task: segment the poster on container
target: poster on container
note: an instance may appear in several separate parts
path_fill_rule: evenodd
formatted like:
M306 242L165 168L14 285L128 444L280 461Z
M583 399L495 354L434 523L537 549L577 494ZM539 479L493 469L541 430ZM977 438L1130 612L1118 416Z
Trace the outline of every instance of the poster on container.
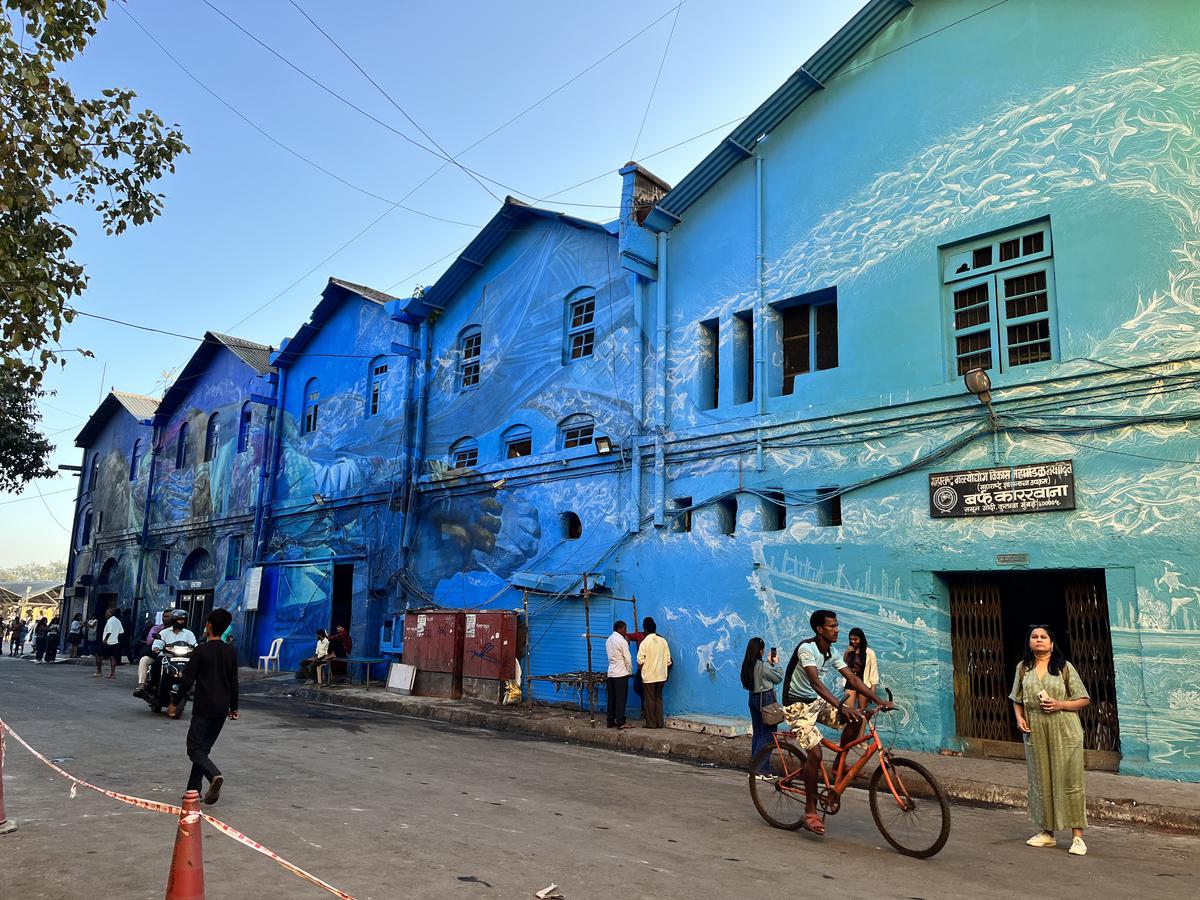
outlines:
M1073 460L1062 460L1025 465L929 474L930 515L935 518L998 515L1070 510L1075 508L1075 494Z

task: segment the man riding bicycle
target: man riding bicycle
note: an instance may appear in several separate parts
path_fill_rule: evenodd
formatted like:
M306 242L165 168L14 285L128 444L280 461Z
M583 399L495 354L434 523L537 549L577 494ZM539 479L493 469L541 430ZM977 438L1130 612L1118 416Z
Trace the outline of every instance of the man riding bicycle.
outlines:
M808 754L803 773L806 792L804 827L816 834L825 834L824 824L817 811L817 790L822 758L821 747L822 735L817 727L818 723L836 728L845 727L841 744L847 744L857 731L856 724L863 719L863 711L848 707L829 690L825 680L837 672L845 679L847 689L866 697L884 711L893 709L892 703L879 697L853 673L841 657L832 651L839 634L838 614L829 610L818 610L811 615L810 624L815 635L797 645L785 675L784 712L795 743Z

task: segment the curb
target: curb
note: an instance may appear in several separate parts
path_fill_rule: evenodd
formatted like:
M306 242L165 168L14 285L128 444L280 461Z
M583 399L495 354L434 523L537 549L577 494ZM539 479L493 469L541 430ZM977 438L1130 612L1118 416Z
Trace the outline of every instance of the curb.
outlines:
M744 771L750 766L750 751L739 744L725 747L686 740L673 740L669 728L653 734L640 729L619 731L591 727L589 720L554 717L538 719L465 706L453 701L441 701L382 692L379 698L354 694L338 694L305 686L283 687L252 682L244 684L243 695L296 699L309 702L386 713L534 737ZM1176 833L1200 835L1200 810L1137 802L1133 799L1089 798L1086 804L1090 823L1139 825ZM1025 810L1029 793L1025 787L987 783L953 776L939 778L949 798L959 803ZM867 787L870 769L856 779L854 787Z

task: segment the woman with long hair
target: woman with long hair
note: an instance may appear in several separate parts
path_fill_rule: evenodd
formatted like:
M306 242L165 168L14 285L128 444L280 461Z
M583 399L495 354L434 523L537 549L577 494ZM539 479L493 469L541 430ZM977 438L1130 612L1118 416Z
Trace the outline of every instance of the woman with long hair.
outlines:
M761 708L776 702L775 686L783 680L783 670L779 667L777 649L772 647L769 657L764 661L765 641L757 635L749 640L741 668L740 676L742 685L748 692L752 729L752 744L751 759L756 758L761 748L766 745L777 728L775 724L768 725L763 722ZM768 774L764 771L755 774Z
M865 683L873 692L880 682L877 657L875 651L869 647L867 637L861 628L855 627L849 631L848 646L842 657L847 667ZM844 703L851 708L866 708L870 702L868 698L851 690L846 690ZM843 732L842 743L844 745L857 738L865 726L864 722L849 722Z
M1090 704L1090 697L1077 671L1064 657L1050 628L1044 625L1032 625L1027 635L1022 662L1018 665L1012 691L1010 695L1018 728L1024 737L1029 784L1028 807L1030 820L1042 830L1025 842L1032 847L1056 847L1054 831L1070 828L1073 834L1069 854L1083 856L1088 851L1081 835L1087 823L1084 789L1084 761L1083 732L1078 712Z

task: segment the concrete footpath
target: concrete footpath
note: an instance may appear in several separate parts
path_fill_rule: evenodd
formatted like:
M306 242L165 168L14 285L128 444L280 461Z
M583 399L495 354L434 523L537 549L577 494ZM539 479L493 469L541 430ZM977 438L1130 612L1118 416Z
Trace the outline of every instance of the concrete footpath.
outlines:
M623 731L606 729L602 711L594 727L587 713L553 706L507 707L464 700L459 701L400 695L383 689L344 685L320 687L305 686L290 674L264 676L252 669L241 669L242 694L330 704L567 742L728 768L749 769L751 740L746 736L732 738L683 730L635 728ZM1200 785L1090 771L1085 774L1089 821L1142 825L1179 833L1200 834ZM904 751L898 753L922 763L936 775L953 801L1021 808L1027 805L1027 773L1022 762ZM880 735L887 741L891 729L881 719Z

